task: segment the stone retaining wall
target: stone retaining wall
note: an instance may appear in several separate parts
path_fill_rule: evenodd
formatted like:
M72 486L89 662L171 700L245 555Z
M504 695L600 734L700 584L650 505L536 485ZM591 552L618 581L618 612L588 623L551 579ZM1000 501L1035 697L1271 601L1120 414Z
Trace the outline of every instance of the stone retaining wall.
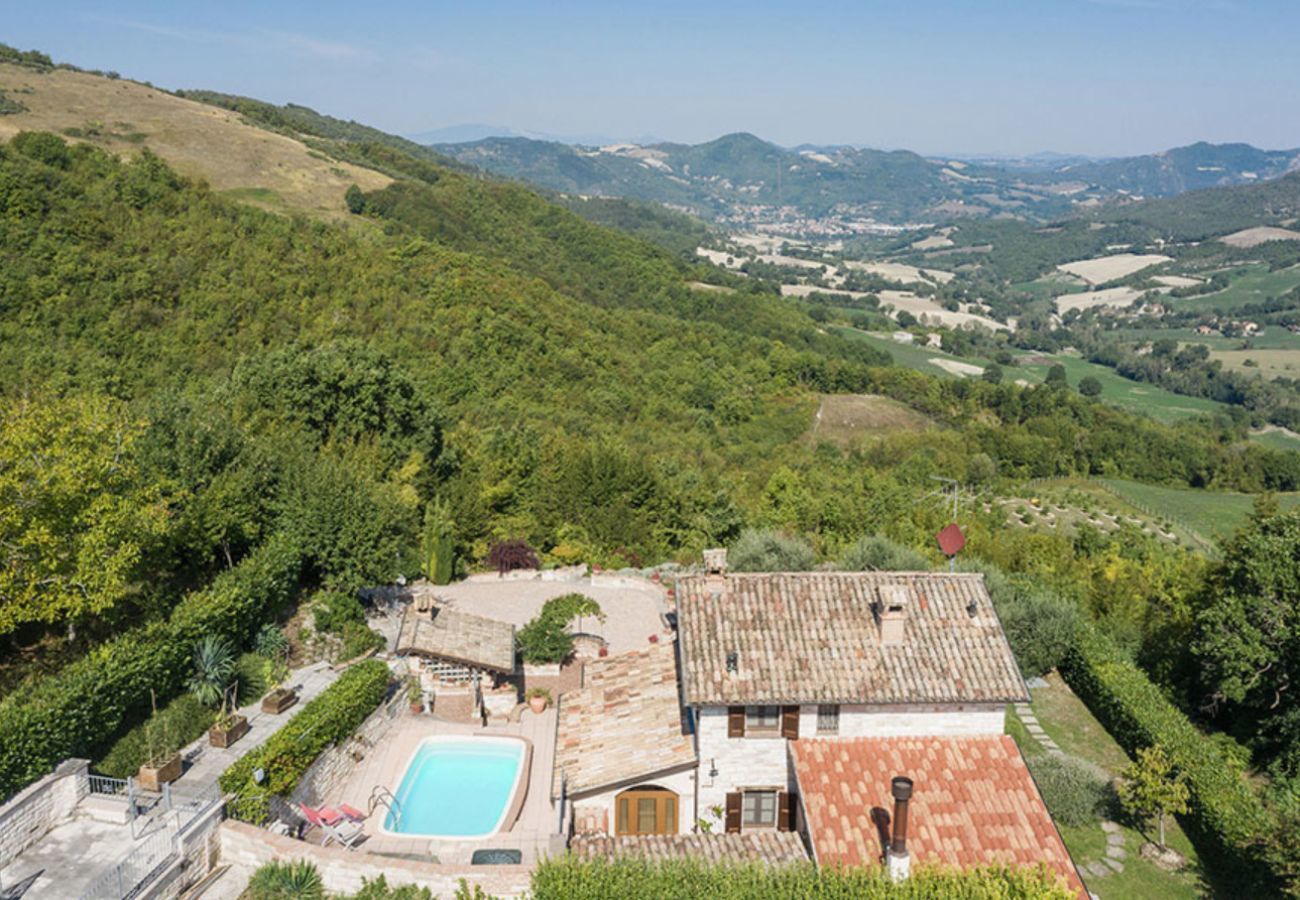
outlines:
M0 867L6 866L24 850L57 825L72 817L79 801L89 793L88 760L69 759L62 762L52 773L23 789L0 808Z
M317 806L332 799L357 765L358 760L368 753L389 730L397 717L405 713L408 703L404 692L398 691L368 717L351 737L323 752L302 777L290 798L291 802Z
M365 880L373 880L383 875L391 886L410 884L427 887L435 896L450 897L454 895L461 879L495 897L514 897L523 895L530 884L530 869L526 866L489 866L483 867L449 866L379 855L332 846L324 847L275 834L244 823L228 820L220 826L221 856L223 862L255 869L272 860L307 860L314 864L321 875L326 891L351 894L360 890Z

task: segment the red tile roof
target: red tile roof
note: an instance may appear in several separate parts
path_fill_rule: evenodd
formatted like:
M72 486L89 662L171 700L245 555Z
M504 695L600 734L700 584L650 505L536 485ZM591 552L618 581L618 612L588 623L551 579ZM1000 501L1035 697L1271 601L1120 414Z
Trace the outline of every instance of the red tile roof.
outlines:
M1029 696L981 575L967 573L811 572L807 573L731 573L722 578L687 576L676 584L685 703L692 705L793 704L801 703L884 704L1001 702L1027 700ZM885 598L906 608L901 642L882 645L880 614Z
M892 819L891 779L901 774L914 780L914 793L910 804L908 846L914 862L967 867L993 863L1033 865L1041 861L1061 872L1071 887L1086 896L1083 884L1014 741L1007 735L962 737L807 739L789 742L814 855L819 865L867 866L882 863L884 849L881 832L873 818L873 810L882 810Z

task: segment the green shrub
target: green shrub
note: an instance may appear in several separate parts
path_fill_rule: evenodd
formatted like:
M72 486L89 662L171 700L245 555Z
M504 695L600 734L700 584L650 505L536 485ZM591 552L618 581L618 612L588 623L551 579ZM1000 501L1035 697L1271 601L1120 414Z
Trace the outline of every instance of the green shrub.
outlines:
M292 543L274 536L235 567L219 575L209 587L185 596L166 621L141 626L99 646L58 673L39 679L0 702L0 797L5 797L51 770L54 765L68 757L98 758L127 726L149 714L151 689L163 701L180 694L194 644L205 635L221 635L239 646L247 646L261 622L289 603L297 587L301 558Z
M245 895L250 900L323 900L324 888L320 874L313 864L305 860L283 861L271 861L256 870L250 880Z
M235 678L237 682L237 703L242 705L262 696L268 691L268 660L257 653L243 653L236 661L235 670Z
M895 884L881 866L839 869L814 867L811 863L781 867L764 864L718 864L695 859L662 861L633 858L610 861L580 861L571 855L547 857L534 871L531 882L533 900L606 900L610 898L654 898L658 900L693 900L702 896L715 900L784 900L795 897L834 897L861 900L933 900L940 897L973 900L1071 900L1075 897L1058 873L1040 868L988 867L955 871L917 865L908 879Z
M155 753L168 754L178 750L200 737L214 722L214 712L191 693L183 693L149 719L137 725L117 740L99 762L93 766L95 771L115 778L125 778L136 774L141 765L148 761L151 730Z
M386 646L386 640L383 635L363 624L350 622L345 625L341 636L342 644L339 656L340 660L350 660L372 650L378 650Z
M331 634L342 634L346 624L365 624L365 612L358 598L353 594L334 591L325 591L318 595L313 604L313 620L316 631Z
M574 637L568 630L568 625L573 619L583 616L596 617L603 621L604 616L597 602L579 593L571 593L548 600L536 616L518 630L517 640L521 656L526 663L546 664L561 663L573 652Z
M846 549L838 560L838 568L845 571L869 571L873 570L894 571L925 571L931 567L924 556L912 549L880 535L869 535L861 537Z
M345 671L335 683L306 705L262 745L235 762L220 776L219 783L223 792L234 795L228 809L233 817L256 824L266 822L270 795L287 796L294 789L302 775L326 747L349 737L383 700L389 681L389 669L381 660L367 660ZM260 785L253 780L253 773L258 769L264 770L265 778Z
M283 659L287 654L290 648L288 639L280 628L271 623L267 623L258 632L254 642L255 652L260 656L267 659Z
M728 551L728 567L739 572L762 572L809 571L814 567L815 557L811 545L803 538L772 530L751 529L743 531Z
M436 900L427 887L413 885L389 886L384 875L380 875L377 879L363 881L363 888L352 896L351 900ZM460 897L459 891L455 897Z
M1112 798L1109 782L1104 773L1090 763L1073 756L1050 753L1028 759L1026 763L1053 818L1063 824L1077 826L1096 822L1103 817Z
M1266 892L1286 877L1268 866L1260 845L1271 830L1271 817L1259 797L1220 750L1215 741L1203 734L1169 701L1138 666L1118 652L1110 640L1096 628L1088 624L1080 628L1077 641L1061 669L1062 675L1119 744L1133 756L1138 749L1158 744L1166 750L1172 763L1187 776L1191 811L1183 820L1184 827L1197 845L1201 858L1225 867L1231 875ZM1260 878L1273 880L1273 884L1259 887Z

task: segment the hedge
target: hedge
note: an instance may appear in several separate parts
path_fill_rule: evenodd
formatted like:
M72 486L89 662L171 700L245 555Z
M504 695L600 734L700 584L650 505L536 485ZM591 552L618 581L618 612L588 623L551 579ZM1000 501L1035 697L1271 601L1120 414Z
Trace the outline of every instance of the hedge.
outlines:
M381 660L367 660L346 670L335 683L306 705L262 745L234 762L218 779L223 792L232 796L227 808L232 817L256 824L265 822L269 813L269 800L272 795L286 796L292 792L307 769L327 747L350 736L378 706L387 692L390 676L388 666ZM257 769L262 769L266 776L260 785L252 777Z
M239 646L247 646L261 623L291 600L298 584L302 556L288 540L273 537L234 567L218 576L208 587L185 596L165 621L141 626L99 646L78 661L11 694L0 705L0 797L6 797L49 772L58 762L69 757L98 758L129 725L145 717L149 711L151 688L161 705L181 692L195 641L205 634L220 634Z
M612 897L652 897L660 900L692 900L702 896L717 900L779 900L795 897L843 898L857 900L934 900L1075 900L1077 894L1066 887L1061 875L1045 867L1025 868L995 866L958 870L917 866L907 880L895 884L881 866L841 869L819 869L810 863L781 867L763 863L727 864L697 860L652 861L642 858L582 861L570 854L545 859L531 876L532 900L605 900Z
M1076 642L1061 669L1061 674L1113 737L1131 756L1140 748L1158 744L1167 751L1175 765L1187 775L1191 810L1182 820L1198 848L1201 858L1229 868L1234 876L1256 879L1262 871L1273 877L1275 884L1260 886L1264 890L1276 889L1281 873L1269 872L1257 851L1258 841L1271 828L1272 817L1255 791L1238 774L1211 738L1199 731L1177 707L1168 700L1140 668L1121 654L1110 640L1090 625L1081 625Z

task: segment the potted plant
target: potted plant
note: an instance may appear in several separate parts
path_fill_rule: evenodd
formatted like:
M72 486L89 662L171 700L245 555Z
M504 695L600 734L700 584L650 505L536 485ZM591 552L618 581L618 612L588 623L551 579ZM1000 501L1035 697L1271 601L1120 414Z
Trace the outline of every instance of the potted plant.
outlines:
M412 676L407 678L406 690L411 713L418 714L422 712L424 707L423 698L423 692L418 678Z
M545 688L536 687L528 689L526 696L531 710L536 714L540 714L545 711L552 698L549 690Z
M151 689L151 701L152 715L145 729L147 757L146 762L141 765L137 773L137 782L142 789L152 792L159 792L163 785L179 778L182 772L182 759L178 749L173 748L173 739L169 733L158 734L158 722L155 696Z
M248 732L249 726L246 717L235 713L237 684L232 681L235 671L235 652L228 642L218 636L207 636L196 645L194 655L194 667L188 683L189 692L207 706L220 706L214 721L208 733L210 745L223 748L228 747Z
M265 713L278 715L293 706L299 700L296 692L291 688L283 686L283 682L288 677L289 671L287 664L279 660L268 660L267 682L273 689L262 698L261 705L261 710Z

